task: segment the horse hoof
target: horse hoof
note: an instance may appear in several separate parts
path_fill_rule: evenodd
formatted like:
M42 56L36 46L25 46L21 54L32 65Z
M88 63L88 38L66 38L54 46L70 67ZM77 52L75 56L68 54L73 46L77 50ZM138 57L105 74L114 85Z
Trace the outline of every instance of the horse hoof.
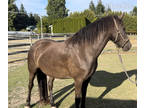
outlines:
M54 106L50 107L53 108L57 108Z
M24 108L30 108L30 106L24 106Z

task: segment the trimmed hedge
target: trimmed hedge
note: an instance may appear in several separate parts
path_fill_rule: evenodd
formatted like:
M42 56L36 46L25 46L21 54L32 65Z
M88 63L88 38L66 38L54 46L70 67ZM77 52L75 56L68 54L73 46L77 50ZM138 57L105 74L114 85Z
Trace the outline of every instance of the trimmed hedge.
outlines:
M91 23L87 18L83 17L68 17L63 19L59 19L53 20L55 19L51 19L48 17L43 17L43 32L45 33L49 33L51 32L49 26L50 25L52 24L53 26L53 32L56 33L74 33L78 31L82 28L89 24L90 23ZM123 19L124 26L125 26L127 34L128 33L137 33L137 16L132 16L128 14L126 14ZM38 31L39 34L40 32L41 28L40 30L41 25L39 21L37 25Z
M53 32L56 33L74 33L78 31L82 28L89 24L90 23L91 23L89 20L83 17L79 18L67 18L55 20L53 24Z

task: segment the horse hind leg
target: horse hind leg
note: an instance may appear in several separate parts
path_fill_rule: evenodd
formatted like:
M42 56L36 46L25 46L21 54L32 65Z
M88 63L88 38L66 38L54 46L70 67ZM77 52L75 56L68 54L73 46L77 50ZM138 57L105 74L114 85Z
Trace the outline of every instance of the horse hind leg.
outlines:
M49 77L48 83L48 87L50 96L50 100L51 108L56 108L54 102L53 93L52 95L53 91L53 86L54 78L53 77Z
M39 90L40 98L40 102L46 104L50 103L49 102L48 95L47 82L47 77L39 68L37 71L37 78Z
M29 78L28 91L28 96L26 102L25 108L30 108L31 94L32 89L34 85L33 80L34 82L35 74L37 74L33 71L34 72L29 71Z

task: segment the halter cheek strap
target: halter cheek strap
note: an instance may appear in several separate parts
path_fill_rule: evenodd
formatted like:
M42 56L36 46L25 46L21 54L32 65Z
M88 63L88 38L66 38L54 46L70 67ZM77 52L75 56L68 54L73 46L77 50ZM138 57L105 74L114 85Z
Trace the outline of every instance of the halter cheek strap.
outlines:
M120 31L116 22L115 18L113 16L113 19L116 29L117 34L115 39L114 42L116 43L118 40L119 35L123 40L124 42L124 44L122 45L122 49L125 45L129 40L130 39L124 39Z

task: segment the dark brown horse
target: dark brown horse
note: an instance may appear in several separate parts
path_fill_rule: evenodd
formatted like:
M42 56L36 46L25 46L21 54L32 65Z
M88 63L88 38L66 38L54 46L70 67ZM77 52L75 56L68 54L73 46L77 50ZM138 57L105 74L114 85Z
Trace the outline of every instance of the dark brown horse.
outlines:
M30 107L31 92L33 85L33 81L35 77L36 74L37 76L38 83L40 95L40 101L47 103L48 101L47 79L47 75L51 78L73 78L75 83L75 107L78 108L85 108L85 101L87 89L88 84L91 78L97 67L98 63L97 64L97 59L108 42L110 40L114 42L117 46L118 47L123 49L123 51L127 51L131 48L131 44L125 32L125 31L124 27L122 23L122 19L123 15L119 16L108 16L100 19L94 22L83 28L78 32L64 42L58 42L47 39L43 39L38 41L31 47L29 52L28 55L28 59L29 79L28 94L26 106ZM53 105L53 101L50 97L50 103L52 107Z

